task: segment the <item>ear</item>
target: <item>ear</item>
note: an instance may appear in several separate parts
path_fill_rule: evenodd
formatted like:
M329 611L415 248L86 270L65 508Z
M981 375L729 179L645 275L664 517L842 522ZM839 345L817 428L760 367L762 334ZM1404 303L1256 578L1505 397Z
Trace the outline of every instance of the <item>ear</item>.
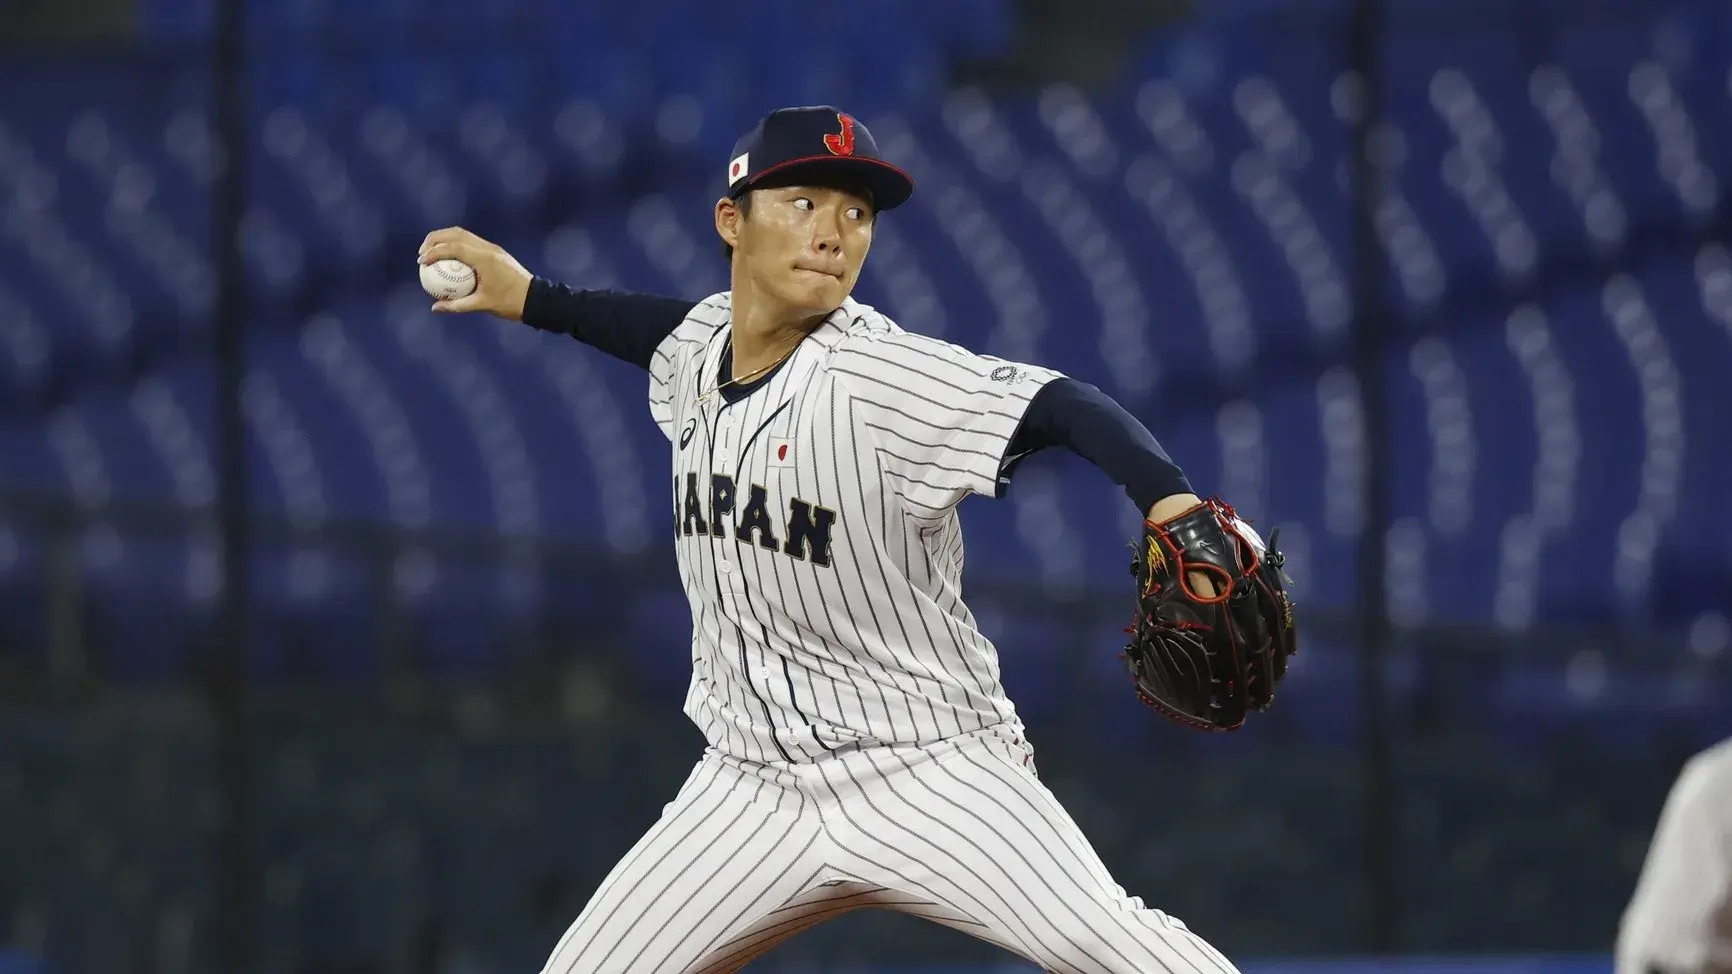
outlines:
M737 247L741 226L745 218L736 200L724 196L716 202L714 217L716 230L723 243L730 247Z

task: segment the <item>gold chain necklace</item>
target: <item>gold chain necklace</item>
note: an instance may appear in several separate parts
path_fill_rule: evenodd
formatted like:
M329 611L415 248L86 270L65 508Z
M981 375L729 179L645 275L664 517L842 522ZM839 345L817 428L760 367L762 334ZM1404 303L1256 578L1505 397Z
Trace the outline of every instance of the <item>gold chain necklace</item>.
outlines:
M751 381L775 368L788 358L798 347L801 339L806 336L801 335L783 353L770 363L745 375L729 379L719 383L708 392L701 395L697 401L700 406L706 405L710 398L729 386Z

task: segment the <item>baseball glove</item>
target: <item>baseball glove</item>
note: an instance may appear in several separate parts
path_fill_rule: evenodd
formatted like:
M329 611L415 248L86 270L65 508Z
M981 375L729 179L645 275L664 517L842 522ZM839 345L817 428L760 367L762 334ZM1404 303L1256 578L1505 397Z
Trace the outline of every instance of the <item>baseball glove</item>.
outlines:
M1177 722L1201 730L1237 730L1250 711L1267 709L1286 670L1287 658L1297 651L1297 635L1282 554L1275 548L1277 530L1266 544L1227 504L1214 498L1159 524L1147 520L1130 570L1137 580L1137 606L1124 655L1141 701ZM1194 591L1189 579L1197 572L1212 580L1217 594L1208 598Z

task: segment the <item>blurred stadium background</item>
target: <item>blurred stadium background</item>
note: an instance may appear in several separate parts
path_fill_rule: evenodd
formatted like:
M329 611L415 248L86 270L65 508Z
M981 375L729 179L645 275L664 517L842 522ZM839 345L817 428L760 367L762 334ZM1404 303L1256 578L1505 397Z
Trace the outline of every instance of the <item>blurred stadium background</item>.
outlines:
M1118 666L1131 505L1081 462L1037 457L1005 500L966 503L971 598L997 645L1044 770L1122 882L1260 970L1393 970L1396 957L1503 957L1498 970L1601 971L1662 798L1687 754L1732 732L1732 221L1732 6L1717 0L1066 0L865 0L861 2L494 0L0 0L0 937L5 972L347 974L534 972L605 872L671 796L701 746L677 709L689 673L688 624L666 538L665 446L645 413L643 375L568 342L491 320L434 318L412 268L424 232L460 222L566 283L700 296L727 286L708 218L731 140L772 106L831 102L858 114L919 182L914 202L884 221L859 296L915 329L1097 382L1147 421L1204 492L1220 492L1289 545L1308 631L1278 707L1238 736L1202 738L1163 725L1131 699ZM1008 970L1006 959L956 934L893 916L855 915L796 938L753 971Z

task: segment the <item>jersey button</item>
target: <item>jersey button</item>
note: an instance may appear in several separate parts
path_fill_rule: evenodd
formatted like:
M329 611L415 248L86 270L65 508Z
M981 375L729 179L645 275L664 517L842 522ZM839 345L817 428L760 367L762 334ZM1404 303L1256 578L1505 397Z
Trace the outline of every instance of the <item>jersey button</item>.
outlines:
M722 560L718 562L718 567L721 572L725 574L731 574L734 570L734 565L730 561Z

